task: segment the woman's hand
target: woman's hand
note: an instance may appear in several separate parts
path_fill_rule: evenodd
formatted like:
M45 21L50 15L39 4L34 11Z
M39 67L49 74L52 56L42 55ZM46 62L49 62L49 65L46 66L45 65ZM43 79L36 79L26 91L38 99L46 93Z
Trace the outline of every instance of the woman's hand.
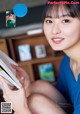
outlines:
M12 103L12 107L15 112L19 114L21 114L21 112L26 112L26 110L30 111L29 110L27 104L27 100L25 94L25 92L23 88L20 89L15 91L11 90L7 84L6 85L6 81L1 75L0 78L0 84L2 85L3 89L3 96L5 101L10 102ZM26 113L26 114L27 114L28 113Z
M28 75L25 70L24 71L21 67L11 64L11 65L16 71L16 76L22 85L25 90L26 92L27 90L27 89L30 84L30 80ZM27 94L26 96L28 96L28 91Z

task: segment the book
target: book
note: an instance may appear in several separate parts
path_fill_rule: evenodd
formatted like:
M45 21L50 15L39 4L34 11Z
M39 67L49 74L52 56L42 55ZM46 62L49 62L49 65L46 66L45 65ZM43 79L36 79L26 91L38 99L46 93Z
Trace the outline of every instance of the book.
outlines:
M55 81L55 77L52 63L45 63L47 64L42 64L38 66L40 78L43 80L45 80L49 82L51 82Z
M18 89L22 87L21 83L19 81L16 77L16 72L11 66L11 64L18 65L15 61L14 61L6 54L0 50L0 75L2 76L7 80L8 84L13 85L17 88L18 88Z

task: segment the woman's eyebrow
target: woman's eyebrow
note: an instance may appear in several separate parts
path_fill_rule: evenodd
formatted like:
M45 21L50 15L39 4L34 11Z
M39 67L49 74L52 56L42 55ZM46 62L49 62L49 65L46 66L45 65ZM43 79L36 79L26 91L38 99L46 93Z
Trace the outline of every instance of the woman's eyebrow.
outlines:
M70 14L64 14L60 16L59 17L59 18L64 17L71 17Z
M52 16L47 16L44 18L52 18Z
M70 14L63 14L58 17L58 18L67 17L71 17ZM44 17L47 18L53 18L55 17L49 16Z

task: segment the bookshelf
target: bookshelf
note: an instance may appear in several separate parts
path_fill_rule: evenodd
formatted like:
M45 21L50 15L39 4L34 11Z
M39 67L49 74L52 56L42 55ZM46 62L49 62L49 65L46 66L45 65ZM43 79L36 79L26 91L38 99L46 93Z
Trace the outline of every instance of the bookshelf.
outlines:
M7 43L5 38L0 38L0 50L4 52L8 55L8 52Z
M15 36L6 37L8 48L9 52L9 56L19 64L19 66L26 70L26 71L29 75L30 76L30 80L33 81L39 79L40 79L38 68L38 65L42 64L51 63L53 66L55 75L55 79L57 79L59 68L60 63L64 55L63 52L57 52L53 51L46 39L43 33L39 34L33 35L28 35L24 34ZM21 45L30 45L30 47L32 59L30 60L21 61L20 58L19 51L18 47ZM37 58L36 56L35 47L37 45L44 45L45 47L46 53L46 57L41 58Z

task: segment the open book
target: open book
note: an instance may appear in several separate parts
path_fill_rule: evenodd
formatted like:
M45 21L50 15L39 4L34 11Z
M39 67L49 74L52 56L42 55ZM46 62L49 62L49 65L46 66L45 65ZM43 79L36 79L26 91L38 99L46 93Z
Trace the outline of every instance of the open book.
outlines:
M12 68L10 64L18 65L16 62L12 60L9 56L4 53L5 52L0 51L0 75L4 77L8 82L10 85L13 85L17 87L18 89L22 87L22 86L19 81L16 77L16 71Z

